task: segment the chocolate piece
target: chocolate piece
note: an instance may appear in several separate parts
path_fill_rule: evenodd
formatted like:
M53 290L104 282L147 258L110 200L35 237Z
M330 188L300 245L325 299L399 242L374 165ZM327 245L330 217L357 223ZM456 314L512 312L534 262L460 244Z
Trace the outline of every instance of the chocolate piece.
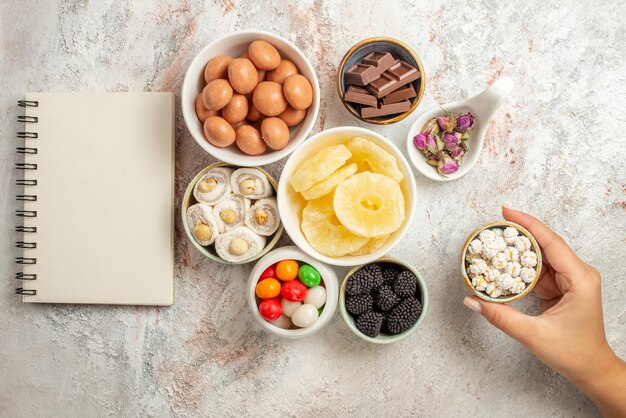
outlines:
M407 84L417 79L421 76L420 72L414 67L403 61L398 61L378 78L367 85L367 89L379 99Z
M344 96L344 100L349 102L361 104L376 107L378 103L377 97L373 96L366 88L350 85L347 90Z
M389 115L394 114L406 112L410 107L410 101L408 100L390 104L384 104L379 107L361 107L361 116L364 118L370 118Z
M391 54L386 52L371 52L363 58L362 62L351 67L345 72L344 79L346 83L360 86L364 86L368 84L372 81L380 77L382 73L389 69L395 62L395 60Z
M409 84L404 87L402 87L395 91L385 96L382 101L384 105L395 103L415 97L417 94L412 84Z

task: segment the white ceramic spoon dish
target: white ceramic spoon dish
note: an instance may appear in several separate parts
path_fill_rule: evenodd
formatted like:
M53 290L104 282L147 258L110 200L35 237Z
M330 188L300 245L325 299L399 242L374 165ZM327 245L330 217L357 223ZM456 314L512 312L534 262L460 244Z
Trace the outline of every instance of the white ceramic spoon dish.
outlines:
M462 101L443 105L432 109L419 116L408 131L406 142L409 159L415 168L425 176L435 181L450 181L460 178L473 168L483 147L485 133L490 119L514 87L513 81L508 77L501 77L485 90L479 94ZM463 159L463 163L456 172L444 176L439 173L436 167L429 165L426 157L421 151L417 149L413 142L414 137L419 134L428 121L434 117L444 115L444 111L452 113L464 113L471 112L475 118L474 127L471 132L471 137L467 140L468 150Z

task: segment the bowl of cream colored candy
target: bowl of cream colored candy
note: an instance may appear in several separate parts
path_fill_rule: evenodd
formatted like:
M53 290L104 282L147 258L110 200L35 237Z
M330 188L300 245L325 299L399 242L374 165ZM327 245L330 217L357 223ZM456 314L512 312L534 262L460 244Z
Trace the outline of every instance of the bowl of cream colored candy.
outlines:
M226 264L243 264L259 259L275 246L283 232L283 227L278 214L275 193L277 182L269 173L260 168L237 167L223 163L215 163L199 171L189 184L183 197L181 212L183 227L192 244L204 255L214 261Z
M478 297L489 302L504 303L515 301L530 293L538 281L541 273L542 263L542 256L539 245L529 231L516 223L505 221L497 221L483 226L472 233L465 242L461 254L461 272L465 283Z
M288 246L273 250L260 259L250 273L248 281L248 304L252 314L258 324L270 333L285 338L300 338L316 333L330 321L337 308L339 288L335 272L331 267L309 256L295 246Z

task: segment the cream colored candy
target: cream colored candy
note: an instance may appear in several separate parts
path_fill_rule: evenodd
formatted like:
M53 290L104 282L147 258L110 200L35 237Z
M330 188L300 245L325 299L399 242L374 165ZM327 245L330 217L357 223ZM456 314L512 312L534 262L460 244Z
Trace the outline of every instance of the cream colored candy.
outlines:
M280 220L277 205L276 198L272 197L261 199L255 202L245 214L244 222L246 226L259 235L270 236L276 232L280 225Z
M215 248L219 257L230 262L240 262L251 259L262 251L266 244L266 238L255 233L246 227L240 226L228 230L224 233L219 235L215 242Z
M186 214L187 224L196 242L203 246L207 246L215 242L216 239L219 235L219 230L216 222L212 214L211 207L203 203L198 203L189 207Z
M260 170L252 168L241 168L234 171L230 178L230 182L233 193L241 194L242 195L249 199L259 199L268 197L273 194L273 188L264 174Z
M193 191L193 195L198 202L202 202L212 206L227 198L231 194L230 182L230 178L234 170L224 167L217 167L210 170L203 176L199 180L195 185Z
M232 194L225 199L216 204L213 209L213 215L217 223L220 233L224 232L237 227L244 225L244 216L251 204L249 200L240 195Z

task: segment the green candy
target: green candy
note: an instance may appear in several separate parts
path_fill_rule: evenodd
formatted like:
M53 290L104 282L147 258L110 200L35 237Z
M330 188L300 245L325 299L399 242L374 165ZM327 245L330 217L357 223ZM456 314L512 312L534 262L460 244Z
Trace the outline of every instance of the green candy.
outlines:
M321 277L318 271L313 267L307 264L303 264L299 269L298 276L301 282L310 288L315 287L319 285L321 281Z

